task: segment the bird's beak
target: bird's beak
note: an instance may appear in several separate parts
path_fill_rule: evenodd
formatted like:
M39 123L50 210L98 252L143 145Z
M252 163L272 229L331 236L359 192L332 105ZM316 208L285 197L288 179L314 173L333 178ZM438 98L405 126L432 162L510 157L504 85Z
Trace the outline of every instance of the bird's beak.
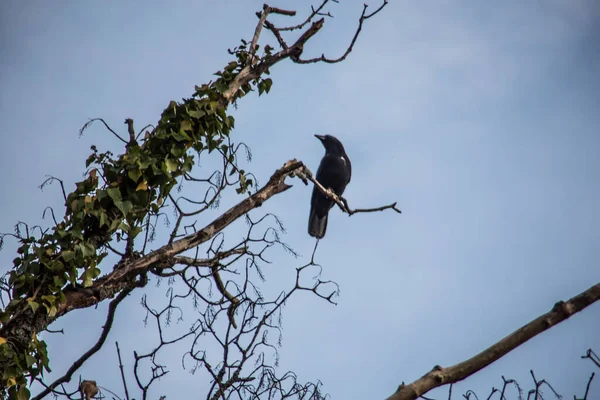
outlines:
M314 136L319 139L319 140L323 142L325 140L325 136L323 135L317 135L315 134Z

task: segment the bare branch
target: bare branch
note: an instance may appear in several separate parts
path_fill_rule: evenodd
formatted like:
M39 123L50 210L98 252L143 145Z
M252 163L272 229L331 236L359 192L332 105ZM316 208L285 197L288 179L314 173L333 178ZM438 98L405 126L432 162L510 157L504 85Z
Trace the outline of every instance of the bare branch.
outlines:
M265 59L255 66L247 65L240 72L230 84L228 89L223 94L223 98L225 102L231 102L242 86L251 81L258 78L273 65L287 58L291 58L293 60L298 58L302 52L304 44L314 36L323 26L325 20L321 19L312 24L298 39L294 44L271 56L266 57ZM256 31L260 32L264 23L262 17L257 26Z
M345 60L352 51L355 44L359 36L363 26L363 22L377 14L388 4L388 0L384 0L380 7L373 12L369 14L367 13L368 5L364 4L363 10L360 18L359 19L359 24L352 39L350 44L343 55L339 58L333 59L328 58L323 54L319 57L306 60L291 58L295 63L302 64L306 64L320 62L331 63L338 63Z
M402 211L397 208L397 202L387 205L374 208L356 209L351 209L348 204L347 200L341 196L337 196L334 192L320 184L313 176L312 172L306 167L304 167L300 170L295 172L295 176L299 177L306 185L308 180L309 180L324 194L338 205L342 211L350 215L357 213L364 213L382 211L387 209L391 209L399 213Z
M297 25L288 27L280 28L277 30L282 31L291 31L295 30L302 29L309 23L312 21L315 16L320 15L321 15L321 11L330 0L324 0L317 8L311 7L311 12L307 18L301 23Z
M264 4L262 13L260 15L259 21L255 29L254 35L250 44L249 51L252 56L251 64L253 64L254 59L257 48L258 40L260 36L263 27L271 9L268 5Z
M53 176L47 175L47 179L39 185L39 189L42 190L46 187L45 186L49 185L54 181L58 181L61 187L63 198L66 202L67 197L66 192L64 186L64 182L60 179Z
M591 384L595 376L595 373L592 373L590 377L586 386L586 389L583 397L580 399L579 400L588 400L588 396ZM576 397L577 396L574 396L574 400L578 400Z
M437 387L458 382L486 367L527 341L579 312L600 299L600 282L565 302L560 301L547 313L540 316L517 330L487 349L468 360L450 367L444 368L438 366L417 380L408 385L402 384L387 400L413 400Z
M90 126L93 122L98 121L102 122L106 129L108 130L121 141L126 144L129 143L119 135L101 118L94 118L92 119L91 119L83 125L79 132L79 136L81 137L86 129Z
M129 400L129 395L125 377L124 372L124 370L122 362L121 355L119 347L118 342L115 342L118 357L119 363L119 367L123 384L124 388L125 396L126 400Z
M585 352L587 353L583 356L580 357L583 359L590 359L599 369L600 367L600 357L598 357L592 349L589 349Z

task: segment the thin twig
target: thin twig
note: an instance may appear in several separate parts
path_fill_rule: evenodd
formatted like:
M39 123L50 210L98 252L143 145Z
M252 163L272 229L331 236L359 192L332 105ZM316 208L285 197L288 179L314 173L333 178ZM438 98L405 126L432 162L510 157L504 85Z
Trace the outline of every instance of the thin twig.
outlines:
M92 119L91 119L83 125L79 132L79 134L80 138L83 134L83 133L93 122L98 121L102 122L106 128L108 130L121 141L126 144L129 143L119 135L101 118L94 118Z
M120 370L126 398L126 400L129 400L129 397L128 390L124 373L124 369L123 366L119 347L118 342L115 342L118 357Z
M580 357L583 359L590 359L596 366L600 368L600 357L597 356L592 349L589 349L585 352L587 353L583 356Z
M377 14L388 4L388 0L384 0L380 7L373 12L369 14L366 13L368 6L367 4L364 4L363 10L360 18L359 19L359 24L352 39L350 44L344 53L341 57L335 59L331 59L327 57L323 54L319 57L314 58L306 60L298 59L292 59L295 63L302 64L307 64L321 62L330 63L328 64L338 63L344 61L352 51L355 44L359 36L363 26L363 22Z
M397 208L397 201L391 204L373 208L355 209L350 208L346 199L341 196L336 195L334 192L324 186L314 178L312 172L304 166L301 171L298 171L294 174L301 179L307 184L308 179L326 196L335 202L340 208L344 212L351 216L352 215L358 213L364 213L382 211L387 209L391 209L401 214L401 210Z
M307 24L311 22L315 16L320 15L320 12L329 1L330 0L324 0L317 9L314 9L314 7L311 7L311 12L307 18L301 23L297 25L288 27L280 28L277 30L282 31L291 31L300 29L304 28Z
M586 390L583 398L579 399L582 400L588 400L588 396L592 380L594 379L595 373L593 372L590 377L586 386ZM578 400L577 399L574 395L574 400Z

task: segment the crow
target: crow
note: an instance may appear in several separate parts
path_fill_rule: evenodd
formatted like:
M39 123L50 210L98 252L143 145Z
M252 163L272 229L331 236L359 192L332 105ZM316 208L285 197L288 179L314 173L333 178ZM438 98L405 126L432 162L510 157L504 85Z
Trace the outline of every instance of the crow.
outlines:
M315 135L322 143L325 148L326 153L322 159L316 174L316 180L326 189L331 189L336 195L341 196L351 179L351 163L341 142L336 138L330 135ZM326 232L328 215L329 211L335 203L324 194L315 186L312 193L308 230L308 234L318 239L323 238Z

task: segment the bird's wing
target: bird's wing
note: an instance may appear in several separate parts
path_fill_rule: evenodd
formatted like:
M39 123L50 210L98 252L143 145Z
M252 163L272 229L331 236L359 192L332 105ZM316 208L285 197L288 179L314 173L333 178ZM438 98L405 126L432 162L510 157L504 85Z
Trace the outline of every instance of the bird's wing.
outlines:
M341 195L343 192L348 182L349 172L349 160L340 156L326 155L321 162L316 175L316 179L327 189L332 189L336 194Z

